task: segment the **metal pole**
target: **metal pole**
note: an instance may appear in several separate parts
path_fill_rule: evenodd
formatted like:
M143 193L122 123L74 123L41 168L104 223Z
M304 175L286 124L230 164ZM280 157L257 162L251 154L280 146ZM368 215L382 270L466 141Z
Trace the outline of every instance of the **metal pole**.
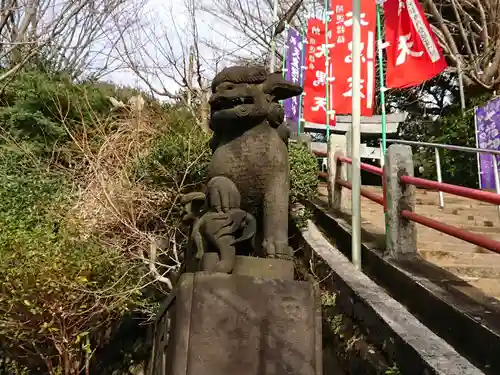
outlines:
M462 73L460 58L459 60L458 58L457 63L458 81L459 85L459 89L461 105L462 112L464 112L466 107L465 102L465 98Z
M489 149L485 149L470 147L446 144L425 142L411 141L395 139L387 139L387 143L391 143L412 145L423 146L421 147L441 148L449 150L469 152L472 153L479 153L500 155L500 150Z
M478 179L478 183L479 189L482 189L482 180L481 176L482 172L481 173L480 157L480 153L476 152L477 165ZM478 137L477 120L477 116L476 115L478 106L474 106L474 117L475 135L476 147L478 150L479 146Z
M435 156L436 168L437 178L438 182L442 183L442 176L441 169L440 156L439 149L435 147ZM439 205L441 209L444 208L444 193L440 191L439 194Z
M329 0L325 0L324 6L325 8L325 19L324 17L325 25L325 71L326 75L325 90L325 96L326 104L325 108L326 118L326 141L328 142L330 135L330 123L329 119L330 115L330 97L331 93L329 91L330 86L329 67L330 63L329 50L328 25L329 18Z
M500 194L500 182L498 169L498 165L497 156L495 155L491 155L493 159L494 176L495 184L495 190L497 194ZM500 206L498 206L499 215L500 217Z
M380 157L379 164L382 169L384 167L385 159L385 151L383 146L382 145L382 141L379 141L379 153Z
M361 183L360 164L360 126L361 118L360 114L361 108L361 87L360 83L361 63L360 45L361 41L360 14L360 0L353 0L352 52L352 145L351 149L352 153L352 227L352 262L357 269L361 271L361 208L360 187Z
M272 20L273 24L273 29L272 27L273 34L270 46L271 50L270 67L270 71L272 74L275 70L276 60L276 37L275 32L274 32L278 22L278 0L274 0L273 3L273 16Z
M379 69L380 96L381 111L382 121L382 156L385 156L387 145L386 141L387 137L386 105L385 100L385 85L384 68L384 64L382 46L383 41L382 36L381 5L377 4L376 6L377 24L377 50Z
M300 85L303 87L305 71L305 57L307 49L306 40L307 31L303 29L303 35L301 55L300 70ZM302 114L303 97L303 93L299 96L298 119L298 125L297 123L298 131L298 135L302 134L301 133Z

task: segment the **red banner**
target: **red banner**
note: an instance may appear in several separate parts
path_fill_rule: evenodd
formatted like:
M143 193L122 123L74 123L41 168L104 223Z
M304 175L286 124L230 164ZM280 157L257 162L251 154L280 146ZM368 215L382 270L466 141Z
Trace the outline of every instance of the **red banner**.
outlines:
M326 70L326 29L323 21L312 17L308 22L307 36L306 67L304 82L304 105L303 116L305 121L320 124L326 124L326 111L327 107L326 92L327 77ZM328 108L330 117L329 124L334 127L335 120L332 97L333 83L332 72L328 75L329 95L330 102ZM332 34L331 30L329 30L330 39ZM331 56L331 47L328 54Z
M335 44L331 54L334 71L334 76L335 88L333 97L336 113L341 114L352 114L352 26L353 22L352 17L352 0L331 0L330 7L333 14L330 27L334 28L335 40ZM375 57L376 5L375 0L363 0L361 3L361 13L360 17L361 31L361 115L367 116L373 115L375 82Z
M434 34L431 29L418 0L385 0L384 9L387 62L386 84L387 88L403 88L418 85L442 72L447 66L441 49Z

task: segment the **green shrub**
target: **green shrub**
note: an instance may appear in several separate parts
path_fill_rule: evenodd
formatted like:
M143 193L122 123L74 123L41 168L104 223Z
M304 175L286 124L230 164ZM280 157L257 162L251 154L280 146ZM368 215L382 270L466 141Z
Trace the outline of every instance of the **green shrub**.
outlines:
M290 174L290 181L291 185L290 190L291 203L295 203L303 198L309 198L315 196L317 192L318 180L318 167L316 157L304 145L296 143L290 143L289 146Z
M84 363L86 356L106 342L103 333L131 309L147 308L141 297L141 273L137 263L128 258L118 249L110 246L105 248L96 238L84 241L79 238L71 227L67 225L61 213L66 212L70 201L70 186L64 174L48 169L41 163L34 167L15 154L5 152L0 159L0 199L2 206L0 213L0 328L0 343L1 357L13 359L18 365L32 371L55 374L65 370L70 374L78 374Z
M209 145L210 135L201 130L191 115L185 111L179 110L167 110L164 120L167 125L164 133L155 141L150 153L139 161L136 173L138 179L157 187L171 189L179 193L188 190L196 190L206 180L207 169L211 156Z
M179 198L181 194L203 188L211 155L208 144L209 136L199 128L192 116L181 108L166 106L158 113L147 113L141 122L113 121L107 96L126 101L131 92L113 85L88 83L75 85L64 76L28 71L17 76L0 96L0 179L0 286L0 366L15 368L12 373L21 374L23 369L32 373L77 374L89 356L95 362L94 350L105 346L115 325L133 310L148 318L154 315L154 304L144 286L153 282L149 269L145 269L144 260L151 235L161 235L170 241L174 239L177 252L181 255L185 237L180 226ZM290 145L291 180L291 202L316 194L317 167L315 158L306 149L296 145ZM69 169L53 161L53 151L60 149L71 149L77 156ZM84 219L76 217L75 206L89 213L90 231L82 236ZM166 248L159 264L170 266L172 261L172 248ZM86 141L76 146L68 131ZM96 225L90 219L97 218Z
M108 96L113 96L120 100L129 99L122 94L130 92L110 85L100 85L89 83L75 84L65 76L31 71L25 71L17 75L0 95L0 132L8 134L18 142L22 142L31 151L43 156L50 156L57 150L64 149L66 145L72 141L68 130L77 133L82 132L84 128L87 132L100 123L98 119L108 117L111 113L111 106ZM0 137L0 145L4 143Z

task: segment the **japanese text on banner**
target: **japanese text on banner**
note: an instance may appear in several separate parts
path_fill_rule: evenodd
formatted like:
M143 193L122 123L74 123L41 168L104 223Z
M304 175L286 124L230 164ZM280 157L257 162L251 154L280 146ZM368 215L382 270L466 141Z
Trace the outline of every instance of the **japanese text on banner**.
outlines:
M331 0L330 7L332 14L331 26L336 34L335 43L332 53L332 63L334 68L335 80L335 86L333 100L337 114L352 114L352 27L353 23L352 0ZM366 116L370 116L373 114L375 81L375 41L376 19L376 5L375 0L363 0L361 4L360 24L361 28L361 41L360 45L361 57L361 75L360 79L361 87L361 115Z
M477 146L482 149L500 150L500 98L495 98L482 107L476 108L475 117L476 115L476 134ZM480 189L495 189L495 176L493 158L497 157L497 161L500 161L497 155L479 153L479 160ZM500 166L500 162L496 164Z
M329 125L334 127L335 115L333 109L332 92L334 87L333 84L334 79L332 70L332 66L330 63L330 71L327 78L326 65L326 50L327 46L326 39L326 30L325 23L319 19L313 18L308 21L306 60L306 67L304 85L304 117L305 121L319 124L326 124L327 99L326 94L326 86L328 83L329 89L329 103L328 107L329 113ZM328 30L329 40L328 46L330 51L334 33L330 29ZM332 52L329 52L330 57Z
M302 65L302 56L304 48L302 35L298 31L291 27L290 27L287 34L286 51L286 75L285 77L287 81L300 85L303 72ZM299 95L291 98L286 99L283 104L284 106L285 117L292 133L298 133L299 117Z
M436 38L431 29L418 0L386 0L384 4L385 33L386 39L384 44L387 56L386 83L387 88L403 88L418 85L442 72L447 66L446 62Z

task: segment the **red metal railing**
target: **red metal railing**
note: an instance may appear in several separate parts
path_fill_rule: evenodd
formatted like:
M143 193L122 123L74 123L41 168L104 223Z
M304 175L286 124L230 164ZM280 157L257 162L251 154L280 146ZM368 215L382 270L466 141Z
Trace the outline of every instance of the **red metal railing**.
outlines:
M384 205L384 197L377 194L365 188L361 187L360 190L361 195L372 201L381 205ZM337 179L336 183L342 186L351 190L352 188L352 184L348 181Z
M360 163L360 168L365 171L375 174L379 176L383 176L383 169L379 167L364 163ZM342 156L337 159L340 161L348 164L352 164L352 160L350 158L343 156Z
M404 218L460 239L500 254L500 242L478 234L429 218L408 210L402 210L400 214ZM400 177L400 183L409 185L413 185L420 188L436 190L455 195L497 205L500 205L500 194L449 184L405 175ZM385 198L363 187L360 190L361 195L385 207ZM364 163L360 163L360 169L377 175L383 177L384 173L382 168ZM335 183L346 188L351 189L352 187L351 182L341 179L336 179ZM344 156L337 157L338 163L352 164L352 160ZM320 177L327 179L329 174L320 171ZM325 157L324 153L319 153L315 152L316 156ZM385 196L385 186L383 186L384 194Z
M440 191L454 195L477 200L497 205L500 205L500 194L455 185L410 176L400 176L400 182L404 184L413 185L419 188L431 189Z

